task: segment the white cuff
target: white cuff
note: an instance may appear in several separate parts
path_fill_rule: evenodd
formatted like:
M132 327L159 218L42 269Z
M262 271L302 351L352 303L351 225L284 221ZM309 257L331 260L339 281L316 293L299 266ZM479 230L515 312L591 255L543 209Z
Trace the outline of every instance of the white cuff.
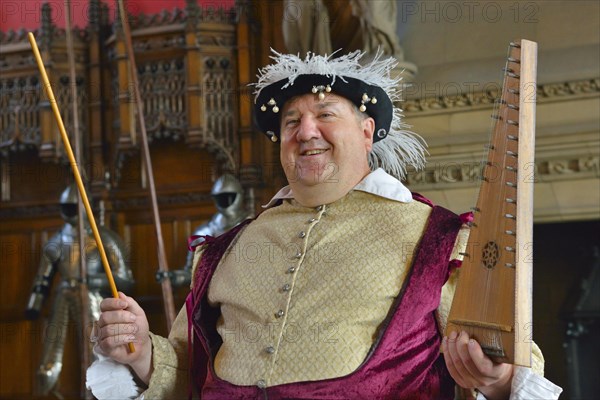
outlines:
M534 373L530 368L515 366L514 375L512 380L510 400L528 400L537 399L552 400L557 399L562 391L562 389L545 378ZM485 396L481 393L478 393L476 400L486 400Z
M126 366L100 354L99 355L94 348L94 354L99 358L87 369L86 378L86 386L98 400L136 399L143 390L137 386L134 380L134 376L130 369Z

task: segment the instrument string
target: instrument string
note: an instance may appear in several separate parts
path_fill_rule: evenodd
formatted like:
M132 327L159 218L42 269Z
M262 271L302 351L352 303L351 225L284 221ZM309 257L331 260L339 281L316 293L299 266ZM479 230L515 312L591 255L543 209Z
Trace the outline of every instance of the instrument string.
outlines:
M502 90L500 100L496 104L495 114L501 118L495 118L495 128L493 129L491 166L499 170L498 177L489 177L488 191L491 192L500 182L500 191L499 195L503 198L505 189L504 185L501 183L505 181L506 149L504 139L506 132L506 109L505 104L507 96L508 78L506 72L503 76ZM498 225L504 222L503 213L503 206L499 207L493 207L492 214L488 213L485 221L490 221L491 228L486 232L498 232ZM492 285L494 285L495 269L491 267L488 271L486 285L488 290L485 291L484 310L490 310L490 298L492 295ZM488 237L484 242L496 242L495 237ZM508 67L508 60L505 64L505 71Z
M505 200L507 196L507 175L508 170L506 169L508 154L507 138L509 133L507 121L508 117L507 99L509 95L508 86L509 72L509 64L512 59L512 46L508 51L504 70L502 86L499 99L494 102L490 143L487 153L483 162L484 170L482 177L484 181L479 194L477 210L479 214L477 220L485 219L486 230L487 234L507 231L505 229L499 230L500 226L506 228L507 224L506 208ZM490 316L484 314L495 314L494 305L490 304L491 298L495 298L494 291L497 276L494 272L496 268L486 268L484 290L481 311L483 319ZM494 242L499 246L499 262L503 258L502 255L505 251L502 245L504 241L492 236L483 236L484 232L480 231L478 237L481 250L481 261L483 265L484 247L487 243ZM486 345L494 349L502 349L502 341L500 332L492 330L482 338ZM499 207L494 207L489 204L483 204L483 200L488 197L483 194L492 195L494 190L502 202ZM503 261L498 264L504 265Z

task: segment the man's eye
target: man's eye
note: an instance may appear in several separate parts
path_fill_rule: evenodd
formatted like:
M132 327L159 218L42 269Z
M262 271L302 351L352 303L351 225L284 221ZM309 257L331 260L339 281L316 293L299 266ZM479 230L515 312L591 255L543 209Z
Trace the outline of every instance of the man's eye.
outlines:
M285 126L292 126L298 123L298 120L296 119L293 119L285 121Z
M333 114L328 112L325 112L320 114L319 115L320 118L325 118L333 116Z

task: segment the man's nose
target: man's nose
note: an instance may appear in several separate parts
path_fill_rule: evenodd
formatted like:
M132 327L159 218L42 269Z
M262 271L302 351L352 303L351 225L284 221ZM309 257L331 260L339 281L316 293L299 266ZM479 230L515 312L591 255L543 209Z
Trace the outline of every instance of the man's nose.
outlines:
M300 122L299 128L297 134L297 140L301 142L305 142L310 140L314 138L318 138L320 136L320 132L318 128L317 122L315 118L307 115L301 117Z

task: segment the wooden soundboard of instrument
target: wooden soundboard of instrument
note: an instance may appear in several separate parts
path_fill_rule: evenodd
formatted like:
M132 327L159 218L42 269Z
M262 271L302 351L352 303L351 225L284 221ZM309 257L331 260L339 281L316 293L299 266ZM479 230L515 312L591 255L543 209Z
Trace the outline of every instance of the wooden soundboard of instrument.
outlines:
M531 367L532 323L532 252L534 162L537 44L526 39L510 43L501 98L497 103L493 117L495 121L487 159L484 164L480 190L463 262L459 272L459 278L446 329L446 335L453 331L465 331L479 342L484 352L495 361Z

